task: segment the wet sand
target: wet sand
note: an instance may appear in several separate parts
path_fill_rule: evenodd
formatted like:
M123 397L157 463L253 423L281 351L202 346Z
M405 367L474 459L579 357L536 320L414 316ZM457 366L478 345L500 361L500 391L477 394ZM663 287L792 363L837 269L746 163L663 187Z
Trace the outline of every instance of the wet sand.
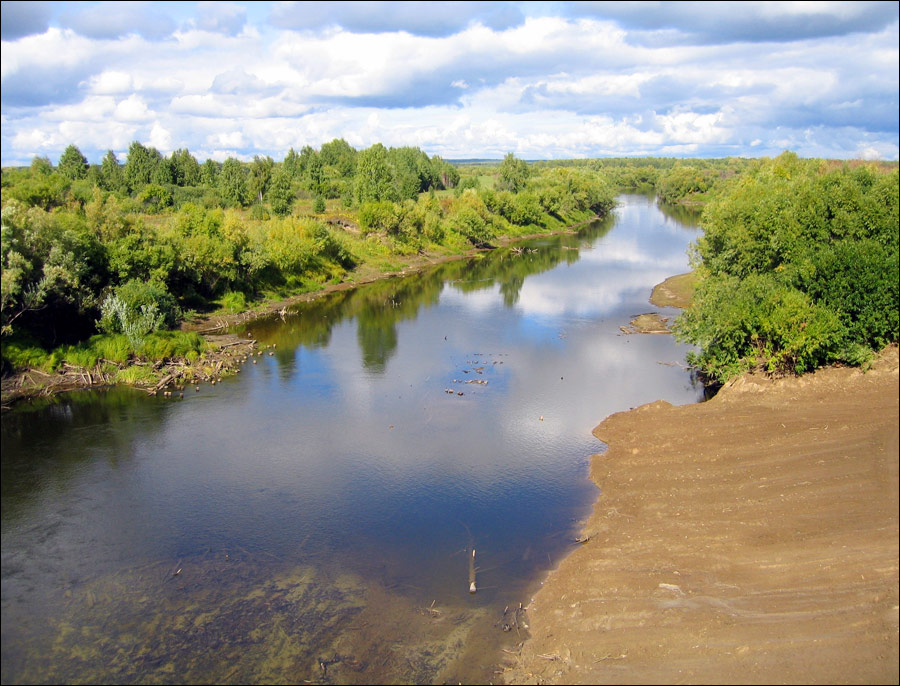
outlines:
M592 477L603 491L585 527L586 541L548 577L528 608L532 635L503 675L506 683L898 683L898 351L893 345L866 374L856 369L825 369L807 377L773 380L748 375L726 386L708 403L677 407L658 402L609 417L594 432L610 449L592 460Z

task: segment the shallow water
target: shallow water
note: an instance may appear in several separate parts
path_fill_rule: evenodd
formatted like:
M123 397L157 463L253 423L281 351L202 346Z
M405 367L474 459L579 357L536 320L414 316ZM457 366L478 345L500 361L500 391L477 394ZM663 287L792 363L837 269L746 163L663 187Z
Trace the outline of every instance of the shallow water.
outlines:
M589 458L603 449L590 430L608 414L660 398L679 404L698 401L703 392L681 365L686 349L668 336L624 336L619 328L640 312L677 313L648 305L651 286L688 269L686 248L697 232L643 196L622 196L614 217L572 234L529 242L520 255L508 249L324 297L281 318L255 323L245 333L274 348L234 378L172 400L121 389L73 394L41 408L23 406L2 419L2 682L259 682L396 683L487 682L504 655L500 649L525 639L528 614L514 611L567 552L599 491L588 481ZM469 594L469 554L475 548L478 593Z

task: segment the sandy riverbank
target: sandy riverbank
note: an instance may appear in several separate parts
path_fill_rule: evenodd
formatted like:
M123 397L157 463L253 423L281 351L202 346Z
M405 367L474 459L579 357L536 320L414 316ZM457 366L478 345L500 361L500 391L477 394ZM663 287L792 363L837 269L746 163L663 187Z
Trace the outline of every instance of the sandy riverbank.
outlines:
M708 403L677 407L659 402L609 417L594 432L611 447L592 461L592 477L603 491L584 529L590 540L575 550L545 582L528 609L532 635L504 677L507 683L898 683L898 350L887 348L871 370L826 369L809 376L775 381L748 375L727 386Z

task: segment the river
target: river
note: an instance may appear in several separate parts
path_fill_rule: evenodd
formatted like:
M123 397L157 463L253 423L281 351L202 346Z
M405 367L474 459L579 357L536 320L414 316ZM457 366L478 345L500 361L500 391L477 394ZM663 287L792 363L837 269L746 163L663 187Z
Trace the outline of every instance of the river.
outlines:
M605 449L590 432L606 415L658 399L680 404L699 401L704 392L682 365L686 349L667 335L624 335L630 317L651 310L670 317L678 312L648 305L649 290L668 276L688 271L686 249L698 232L685 217L663 212L650 197L624 194L612 216L571 234L550 237L322 297L281 317L255 322L239 334L255 337L267 352L231 379L172 400L126 389L72 393L42 404L21 405L2 417L2 683L446 683L495 681L498 665L527 635L527 604L543 577L574 547L580 524L600 493L587 477L591 455Z

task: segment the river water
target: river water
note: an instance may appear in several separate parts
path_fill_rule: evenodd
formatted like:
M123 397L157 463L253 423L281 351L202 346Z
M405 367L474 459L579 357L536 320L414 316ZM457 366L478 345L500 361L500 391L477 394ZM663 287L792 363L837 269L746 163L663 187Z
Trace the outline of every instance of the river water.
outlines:
M661 398L677 404L699 401L704 393L682 366L686 349L665 335L624 335L620 328L641 312L678 313L647 304L652 285L688 269L686 250L698 231L687 219L663 212L650 197L626 194L611 217L572 234L546 238L325 297L240 332L271 348L231 379L172 400L124 389L74 393L40 406L22 405L2 418L2 683L68 682L163 683L462 683L496 681L500 663L527 635L527 604L543 577L574 547L579 525L600 493L588 478L589 457L605 448L590 432L606 415ZM470 594L472 550L477 593Z

